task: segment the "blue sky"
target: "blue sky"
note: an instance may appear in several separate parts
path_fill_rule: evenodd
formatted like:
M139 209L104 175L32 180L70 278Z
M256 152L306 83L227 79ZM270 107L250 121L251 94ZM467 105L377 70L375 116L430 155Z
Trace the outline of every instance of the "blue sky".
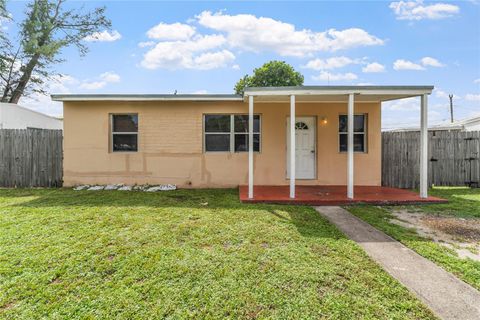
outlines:
M176 90L180 93L231 93L236 80L269 60L276 59L288 62L305 75L305 85L340 85L353 84L398 85L416 85L431 84L437 87L430 99L430 124L438 123L449 119L448 94L454 94L455 118L463 118L480 113L480 1L448 2L405 1L281 2L250 2L246 1L212 2L115 1L101 2L88 1L85 5L86 9L101 5L108 7L106 13L112 22L112 30L100 34L94 39L85 39L91 51L81 59L74 48L65 49L62 55L66 62L56 66L56 70L65 76L48 84L46 89L52 93L172 93ZM418 123L418 100L411 99L385 104L383 108L383 127L413 126ZM36 95L20 102L31 108L54 115L61 115L61 104L49 102L49 98ZM9 8L15 19L21 18L25 2L9 2ZM68 6L79 7L83 2L71 2ZM15 25L7 25L9 32L15 32Z

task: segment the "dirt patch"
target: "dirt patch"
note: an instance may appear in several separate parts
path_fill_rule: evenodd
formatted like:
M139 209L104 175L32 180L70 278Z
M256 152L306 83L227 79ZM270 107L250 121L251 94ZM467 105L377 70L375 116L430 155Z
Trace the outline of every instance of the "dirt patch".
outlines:
M480 220L452 218L437 217L433 217L427 216L421 220L426 224L432 229L441 231L445 233L454 237L458 237L460 240L470 242L476 242L480 241Z
M9 302L1 306L0 305L0 310L4 310L5 311L13 308L14 307L16 302L14 301L10 302Z
M395 217L391 222L404 227L415 229L420 236L428 238L438 243L456 251L460 258L470 258L480 262L480 219L468 219L428 215L421 213L399 209L392 212Z

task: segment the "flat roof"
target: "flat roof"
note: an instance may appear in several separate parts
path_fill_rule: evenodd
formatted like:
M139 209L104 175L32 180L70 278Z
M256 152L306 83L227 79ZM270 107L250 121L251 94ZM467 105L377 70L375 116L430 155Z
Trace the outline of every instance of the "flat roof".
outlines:
M53 101L243 101L243 96L235 94L52 94L51 97Z
M246 87L245 92L272 91L283 91L287 90L298 91L306 90L325 91L353 91L376 90L431 90L435 89L433 85L392 85L357 85L339 86L331 85L313 86L307 85L309 86L291 86L269 87Z
M244 96L254 95L255 96L267 96L290 95L345 95L353 93L363 95L407 95L412 96L416 95L429 94L433 91L434 87L432 86L392 86L388 85L384 86L375 86L303 86L269 87L254 87L246 88Z
M358 102L366 101L385 101L412 97L431 93L434 87L430 85L414 86L363 86L352 85L348 86L297 86L275 87L246 87L243 95L233 94L52 94L51 97L53 101L244 101L247 96L255 96L258 102L268 101L275 102L279 102L284 100L286 96L293 95L297 95L300 101L320 101L339 102L344 100L345 96L352 93L363 97L357 100Z
M362 86L354 85L348 86L302 86L280 87L253 87L245 89L244 99L249 96L254 96L256 102L288 102L290 96L295 94L297 102L315 102L344 103L348 101L348 94L355 94L355 102L375 103L413 97L429 94L433 91L434 87L430 85L409 86L379 85Z

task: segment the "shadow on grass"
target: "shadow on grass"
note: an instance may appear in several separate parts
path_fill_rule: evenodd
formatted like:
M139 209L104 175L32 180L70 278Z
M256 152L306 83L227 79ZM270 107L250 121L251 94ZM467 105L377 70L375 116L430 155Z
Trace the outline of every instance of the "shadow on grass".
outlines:
M239 201L238 189L181 189L173 191L158 192L152 193L136 191L77 191L64 188L62 189L0 189L0 208L8 207L37 210L41 214L50 208L70 210L89 208L98 208L102 210L128 208L152 209L171 208L182 208L192 210L198 209L218 211L218 214L244 214L259 215L266 214L270 215L282 223L292 223L303 237L317 237L338 239L344 237L312 208L308 206L264 204L244 204Z

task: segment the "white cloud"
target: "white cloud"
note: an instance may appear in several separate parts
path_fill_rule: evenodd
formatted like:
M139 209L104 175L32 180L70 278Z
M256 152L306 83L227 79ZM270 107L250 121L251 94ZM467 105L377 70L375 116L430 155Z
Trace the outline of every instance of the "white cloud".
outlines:
M392 111L387 116L384 112L382 115L382 129L415 128L419 128L420 122L419 109L417 112L413 112L410 110L405 111ZM429 110L428 115L428 123L437 123L446 119L446 114L435 111Z
M424 70L426 69L422 66L413 62L407 60L399 59L395 61L393 65L394 70Z
M435 96L439 98L448 98L449 94L444 91L439 89L435 89L434 92L435 92Z
M146 41L144 42L140 42L138 43L138 47L142 48L146 47L150 47L155 45L157 43L153 41Z
M480 94L466 94L465 99L465 100L470 101L480 101Z
M234 54L227 50L223 50L216 52L210 52L204 53L198 56L193 59L193 64L191 68L202 70L206 70L224 67L229 63L233 61L235 58Z
M193 94L208 94L208 91L206 90L196 90L198 91L194 91Z
M480 78L476 79L473 81L475 84L480 84Z
M425 70L427 66L428 67L444 67L445 65L438 60L434 58L430 57L423 57L420 61L420 63L416 63L408 60L401 59L397 59L394 63L393 68L396 70Z
M106 72L99 75L100 80L96 81L84 81L84 82L80 84L80 88L88 90L95 90L100 89L106 86L107 84L120 82L121 79L119 75L113 72Z
M240 70L240 66L238 64L234 64L232 67L232 69L236 70Z
M395 100L390 102L386 102L382 103L382 106L389 110L396 111L415 111L420 109L420 102L419 98L415 97L414 98L410 98Z
M389 7L393 10L398 20L411 20L434 19L441 19L451 17L459 13L460 10L458 6L452 4L440 3L433 3L426 6L422 0L415 1L404 1L392 2Z
M308 61L306 65L304 67L309 69L318 70L329 70L346 66L354 63L358 63L356 61L347 57L341 56L337 57L333 57L326 59L316 59Z
M226 50L211 52L206 51L217 49L226 43L226 39L221 35L197 35L191 39L186 41L167 41L158 43L151 49L145 53L141 65L148 69L166 68L167 69L179 69L183 68L192 69L200 69L204 70L224 66L229 62L234 60L235 56L230 51ZM217 62L211 59L219 59Z
M55 116L59 116L62 115L62 103L51 100L50 94L61 94L70 93L73 91L77 91L79 88L87 90L95 90L103 88L108 84L118 82L121 80L119 75L111 71L103 73L98 76L99 80L94 81L80 80L68 75L59 75L53 77L45 83L42 87L46 93L46 94L35 92L27 96L22 97L19 104L40 112Z
M151 39L159 40L156 44L151 41L141 42L137 45L142 48L151 47L144 55L140 65L145 68L150 69L164 68L169 69L197 69L204 70L228 66L235 59L235 55L231 52L232 48L248 51L258 52L271 51L283 56L308 56L320 51L333 51L364 46L381 45L385 42L360 28L353 28L342 30L331 29L321 32L316 32L306 29L296 30L294 25L265 17L258 17L248 14L228 15L221 12L213 13L209 11L203 11L187 24L178 23L168 24L162 22L147 31L147 36ZM206 28L217 31L219 34L201 34L190 24L195 22ZM334 64L343 62L330 60L326 63ZM239 69L238 65L233 65L232 69ZM349 59L344 57L338 57L342 59Z
M385 70L385 66L379 63L375 62L367 64L365 67L362 68L362 72L367 73L377 73L384 72Z
M313 76L312 79L319 81L350 81L354 80L358 78L356 74L352 73L332 73L324 71L323 71L317 76Z
M163 40L186 40L191 38L196 32L194 27L186 24L179 23L167 24L163 23L159 23L147 31L147 37L152 39Z
M120 82L121 79L119 75L113 72L105 72L100 75L100 78L104 81L108 83L113 83Z
M13 20L13 15L11 13L7 13L7 17L4 17L0 16L0 29L7 31L8 29L8 24L12 22Z
M107 30L100 32L96 32L84 38L85 41L90 42L112 42L121 39L121 35L118 31L114 30L111 34L108 30Z
M66 75L59 75L53 77L47 82L43 85L43 89L45 90L47 94L43 94L38 92L35 92L27 96L23 96L18 103L22 106L28 107L33 110L54 116L62 116L62 102L52 101L49 94L54 94L71 93L70 87L78 85L78 80L73 77Z
M434 92L436 97L438 98L445 99L449 99L449 93L446 92L440 89L435 89ZM457 100L460 99L461 99L461 97L455 94L453 94L453 98Z
M283 56L296 56L300 57L310 55L319 51L334 51L365 46L382 45L384 41L370 34L365 30L357 28L353 28L342 30L331 29L321 32L317 32L307 29L297 30L293 24L283 22L266 17L258 17L248 14L228 15L221 12L213 13L209 11L205 11L196 16L198 23L203 26L221 32L225 32L228 43L231 47L239 48L243 50L256 52L267 51L271 51Z
M96 90L105 87L106 84L107 86L107 82L103 81L94 81L92 82L85 82L80 85L80 88L88 90Z
M421 59L421 62L423 66L440 67L444 67L445 65L441 63L441 62L434 58L430 57L425 57Z

